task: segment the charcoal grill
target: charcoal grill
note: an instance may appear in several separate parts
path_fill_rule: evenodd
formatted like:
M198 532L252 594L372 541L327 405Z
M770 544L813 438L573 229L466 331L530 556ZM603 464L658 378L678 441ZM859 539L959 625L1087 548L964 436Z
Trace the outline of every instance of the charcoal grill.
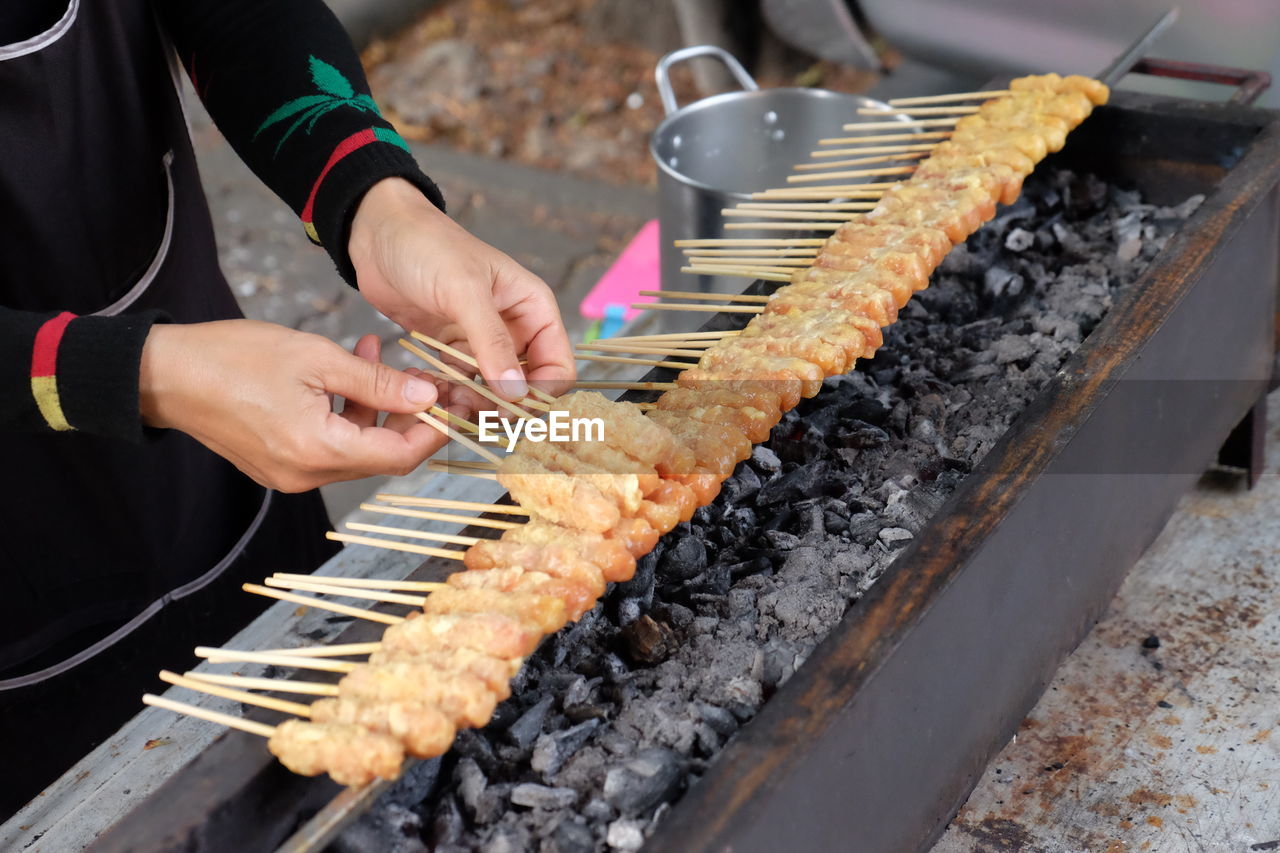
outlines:
M1081 127L1052 162L1139 189L1150 202L1168 205L1200 192L1207 199L1046 388L865 597L855 604L800 670L718 756L708 773L677 803L645 848L658 851L819 849L926 850L1048 683L1055 669L1102 613L1125 573L1161 529L1177 502L1236 430L1234 463L1258 465L1249 436L1264 420L1259 402L1272 379L1280 243L1280 123L1276 114L1243 106L1174 101L1121 92ZM325 780L299 778L276 764L256 737L229 731L98 841L93 850L223 850L318 849L377 795L379 787L343 791ZM429 559L412 577L436 580L453 568ZM358 623L339 642L370 640L377 629ZM741 317L716 316L706 328L741 326ZM272 713L250 715L274 723Z

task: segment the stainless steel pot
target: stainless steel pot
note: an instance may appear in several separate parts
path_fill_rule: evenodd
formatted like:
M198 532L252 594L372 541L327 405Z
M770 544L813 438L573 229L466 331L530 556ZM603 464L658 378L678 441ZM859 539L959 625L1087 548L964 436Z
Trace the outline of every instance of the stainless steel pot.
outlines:
M662 282L664 289L728 290L733 279L681 274L682 252L671 244L679 238L748 237L787 237L795 231L725 231L721 209L750 199L750 193L784 185L794 166L807 160L821 138L844 136L843 124L870 120L857 114L860 107L890 108L882 102L860 96L807 88L782 88L762 90L731 54L710 44L680 49L664 56L655 67L656 84L667 115L652 135L650 148L659 168L660 231L662 244ZM716 95L679 107L669 80L669 69L677 63L699 56L711 56L723 62L744 90Z

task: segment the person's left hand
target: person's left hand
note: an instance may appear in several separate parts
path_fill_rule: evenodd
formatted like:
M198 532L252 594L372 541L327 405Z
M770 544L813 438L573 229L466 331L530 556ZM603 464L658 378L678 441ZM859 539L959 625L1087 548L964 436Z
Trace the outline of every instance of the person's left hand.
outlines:
M361 292L374 307L407 330L417 330L474 353L484 377L504 399L519 400L527 393L526 379L545 392L559 394L567 390L575 376L574 358L550 287L506 255L473 236L429 202L416 187L401 178L387 178L367 191L354 216L348 248ZM519 360L522 355L528 363L522 371Z

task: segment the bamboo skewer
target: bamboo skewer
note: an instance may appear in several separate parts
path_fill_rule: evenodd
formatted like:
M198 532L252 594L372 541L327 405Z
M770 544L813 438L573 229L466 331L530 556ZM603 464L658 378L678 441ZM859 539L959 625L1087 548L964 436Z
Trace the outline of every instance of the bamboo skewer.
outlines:
M398 591L434 592L448 587L448 583L425 581L396 580L375 578L333 577L323 577L322 582L334 586L347 586L359 588L377 588ZM340 648L351 649L337 654L368 654L367 644L356 643L343 646L333 645L313 648L335 649ZM280 580L309 581L317 580L317 576L286 573L276 573L272 577ZM289 654L302 654L297 650L277 650Z
M790 271L782 270L777 271L764 269L722 266L689 266L680 268L680 272L693 275L743 277L786 283L791 281ZM654 307L653 303L638 303L635 307Z
M755 314L762 313L764 309L762 306L750 306L719 304L711 305L664 303L644 303L631 306L663 310L692 311L699 311L715 313L748 313Z
M954 106L923 106L912 109L887 109L876 107L863 107L858 109L858 115L908 115L912 116L919 115L955 115L976 114L980 108L975 105L956 105ZM851 125L845 125L845 129L850 129Z
M927 153L935 148L938 143L929 143L913 144L903 143L905 144L882 146L868 146L845 149L827 149L810 152L810 156L815 158L826 157L858 155L876 153L911 152L922 152ZM914 139L917 135L906 135Z
M390 526L369 524L357 522L349 522L345 526L350 529L361 532L376 533L387 535L397 535L411 538L444 542L450 544L464 545L469 547L482 540L476 537L442 533ZM477 463L476 468L481 467Z
M784 200L797 201L814 200L812 201L846 199L852 197L858 197L858 193L852 192L849 186L836 186L834 187L806 187L780 188L752 194L752 198L763 200ZM882 194L876 194L875 198L879 199Z
M202 682L163 669L159 674L161 680L176 686L211 695L307 718L311 716L310 706L303 704Z
M340 592L326 594L338 594L346 597L387 603L404 604L421 608L427 601L427 596L414 596L362 587L342 587ZM275 663L279 665L301 667L307 667L306 662L312 658L291 658L287 655L273 656L273 660L259 660L262 656L260 653L245 662ZM328 669L332 671L348 672L356 664L346 661L324 661L327 665L309 667L315 669ZM236 660L219 654L216 662L228 662ZM332 668L339 665L347 668L341 669Z
M367 503L363 503L358 507L363 510L384 514L410 518L458 523L503 530L510 529L520 525L516 523L507 521L473 516L460 516L423 510L417 510Z
M702 292L658 290L653 291L643 290L638 293L644 296L652 296L666 298L676 298L709 301L719 300L729 302L767 303L772 298L764 295L707 293Z
M266 579L265 583L271 586L312 592L329 595L355 597L365 597L352 594L371 588L365 586L331 585L308 580L296 580L274 577ZM425 599L421 596L408 596L398 592L384 590L382 594L389 597L377 599L386 603L403 604L420 607ZM440 583L434 586L441 588L447 587L447 584ZM289 652L280 652L278 656L289 656Z
M479 366L478 361L471 356L424 334L415 331L410 333L415 338L442 352L446 353L478 370ZM529 393L545 403L551 404L557 401L555 397L529 385Z
M779 238L705 238L701 239L681 239L673 241L674 247L707 248L721 246L760 246L767 247L771 246L792 248L809 246L820 247L826 242L820 238L787 239Z
M840 222L818 221L793 222L755 221L753 222L731 222L724 225L724 230L789 230L812 231L835 231L844 223Z
M952 131L930 131L924 132L893 134L870 134L850 137L823 138L818 140L818 145L851 144L869 144L873 145L884 142L917 141L927 139L945 139L952 135ZM866 126L854 126L861 128Z
M674 390L679 387L675 382L620 381L588 381L584 382L576 382L574 387L585 390L640 390L659 391ZM632 306L636 307L649 307L647 306Z
M959 117L946 118L907 120L893 120L881 122L849 123L843 125L842 129L848 131L880 130L902 129L916 127L936 127L952 125L959 121Z
M359 665L354 662L329 659L251 651L245 651L207 647L196 647L195 656L208 660L212 663L254 663L341 673L349 673ZM350 597L361 598L365 596L354 595Z
M446 410L436 405L427 410L431 414L442 420L453 424L460 429L465 429L476 435L481 431L479 425L460 416Z
M529 413L518 408L513 404L492 393L488 388L466 377L459 371L407 340L399 338L398 343L403 347L438 369L450 378L479 394L519 418L531 417Z
M691 256L686 259L690 266L722 266L781 268L789 267L802 268L812 265L813 256L806 258L783 258L739 255L735 256L712 257L708 256Z
M646 346L642 343L638 345L632 345L625 342L614 344L602 344L578 345L578 349L589 350L594 350L607 353L617 352L653 355L684 356L693 356L701 354L694 349L689 349L674 347Z
M143 695L142 700L144 704L162 708L268 738L274 735L275 727L266 724L168 699L148 693Z
M999 89L997 90L975 91L939 95L921 96L891 99L887 102L892 106L898 106L946 102L979 99L985 100L1012 94L1012 89Z
M697 366L697 362L681 362L640 358L617 355L599 355L583 353L575 353L575 359L579 360L602 363L634 364L635 365L676 369L684 369Z
M442 473L466 476L496 481L497 477L496 473L492 471L479 470L449 461L431 459L426 462L428 470Z
M715 339L740 334L738 330L725 330L723 331L706 331L684 332L624 336L601 339L601 343L653 341L681 340L692 341L707 339ZM587 347L589 344L581 344L578 346Z
M818 174L792 175L787 177L787 183L794 183L841 178L854 178L868 176L891 175L906 175L915 171L916 166L889 167L872 169L845 170Z
M835 210L824 212L809 210L794 211L749 209L741 210L733 208L721 210L722 215L726 217L753 217L767 219L827 220L842 222L850 221L859 215L855 212ZM874 210L874 204L863 205L862 210Z
M847 166L858 165L871 162L899 161L921 159L929 156L929 151L907 153L881 158L856 158L839 161L814 163L805 163L796 165L794 169L800 171L811 170L836 166Z
M917 150L915 151L905 151L869 156L861 156L863 152L859 152L859 156L846 162L846 165L864 165L878 163L885 163L916 159L928 156L928 151ZM800 164L793 167L797 169L814 168L812 164Z
M424 413L420 412L415 414L420 420L436 429L451 439L461 444L494 464L500 464L501 458L464 435L446 424Z
M285 654L297 657L330 657L346 655L368 655L382 647L380 642L367 642L365 643L335 644L331 645L300 647L293 649L278 649L260 650L264 654Z
M864 202L743 202L737 205L735 209L742 210L786 210L801 211L805 210L828 211L853 210L858 211L874 208L874 204L870 205ZM780 251L788 252L805 251L804 249L789 249ZM685 254L696 253L697 249L685 249ZM761 249L756 252L763 252L767 251Z
M364 545L426 556L438 557L448 559L460 560L464 557L461 551L399 542L398 541L330 531L326 533L326 539L347 543ZM485 476L474 472L469 472L474 476Z
M383 502L414 506L423 506L444 509L453 509L465 511L491 512L504 514L530 516L530 511L517 505L512 505L416 496L404 496L386 493L377 493L374 498Z
M191 680L220 685L309 695L332 696L339 696L339 690L336 684L320 682L307 682L284 679L240 676L242 675L193 672L188 672L183 675Z
M353 607L271 588L257 584L245 583L241 588L247 592L305 605L342 614L390 625L399 623L404 621L403 617L395 616L365 609Z
M788 176L786 180L789 184L860 177L869 174L908 174L915 171L916 166L905 166L882 169L866 170L845 170Z

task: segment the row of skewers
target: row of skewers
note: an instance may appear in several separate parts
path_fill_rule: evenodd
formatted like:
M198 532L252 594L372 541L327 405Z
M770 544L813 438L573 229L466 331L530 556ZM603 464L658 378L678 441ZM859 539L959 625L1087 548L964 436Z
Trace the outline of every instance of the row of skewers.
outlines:
M1014 79L1007 90L945 96L935 108L899 102L910 113L952 116L849 126L859 130L911 131L826 140L814 159L854 155L829 167L909 160L914 165L820 171L801 165L793 184L898 176L895 182L774 189L726 214L760 216L745 227L834 231L829 238L690 240L690 272L739 275L788 283L769 296L717 297L721 304L659 303L642 307L754 314L743 329L612 339L590 345L597 359L679 369L675 382L642 384L661 395L651 403L612 402L595 391L628 383L584 383L561 399L536 392L516 403L504 401L472 378L475 365L466 354L421 334L401 343L444 377L488 399L509 418L529 418L555 412L603 423L602 441L519 441L505 458L483 445L480 425L438 408L419 416L480 457L432 464L444 471L493 479L509 491L514 506L386 496L364 508L418 520L465 521L497 532L493 540L356 522L331 538L461 561L464 566L441 583L278 576L248 590L387 624L381 642L262 652L197 649L213 662L262 663L340 673L337 684L204 673L161 673L168 683L286 712L295 718L273 727L148 695L145 701L269 736L269 749L289 768L308 775L325 772L346 785L395 776L406 756L431 757L447 750L458 727L485 725L522 663L542 639L591 609L612 582L626 581L661 536L715 498L723 481L792 407L881 346L881 333L949 251L994 215L996 204L1015 201L1027 174L1109 95L1105 86L1089 78L1045 75ZM414 607L406 617L316 598L316 593ZM263 696L256 690L324 696L310 705ZM700 300L706 294L653 293Z

